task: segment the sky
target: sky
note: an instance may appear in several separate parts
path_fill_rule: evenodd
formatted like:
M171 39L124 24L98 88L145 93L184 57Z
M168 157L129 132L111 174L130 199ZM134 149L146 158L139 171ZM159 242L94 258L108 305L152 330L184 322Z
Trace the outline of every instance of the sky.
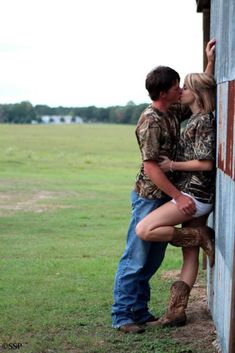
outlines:
M170 66L180 73L183 82L185 75L190 72L202 72L202 14L196 12L196 0L0 0L1 17L0 26L0 104L17 103L23 101L30 101L33 105L44 104L51 106L82 107L90 106L105 107L119 105L126 105L130 100L137 104L150 102L145 86L145 78L148 72L158 65Z

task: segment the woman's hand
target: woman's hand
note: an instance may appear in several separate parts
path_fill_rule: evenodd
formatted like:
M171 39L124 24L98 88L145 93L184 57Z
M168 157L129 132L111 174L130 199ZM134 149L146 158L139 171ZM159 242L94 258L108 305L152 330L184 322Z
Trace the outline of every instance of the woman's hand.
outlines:
M168 157L164 156L160 156L160 157L162 161L159 163L158 164L162 171L166 172L171 171L172 171L172 162Z
M208 62L214 62L215 60L215 47L216 41L217 40L214 39L210 40L207 44L206 49L206 53Z

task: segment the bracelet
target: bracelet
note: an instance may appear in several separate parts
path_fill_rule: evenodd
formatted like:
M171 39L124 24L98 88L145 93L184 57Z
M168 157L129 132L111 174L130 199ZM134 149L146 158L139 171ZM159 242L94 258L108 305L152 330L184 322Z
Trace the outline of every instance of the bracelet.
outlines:
M181 191L180 194L173 199L176 200L182 195Z
M175 171L173 169L173 160L171 160L169 168L170 172L171 172Z

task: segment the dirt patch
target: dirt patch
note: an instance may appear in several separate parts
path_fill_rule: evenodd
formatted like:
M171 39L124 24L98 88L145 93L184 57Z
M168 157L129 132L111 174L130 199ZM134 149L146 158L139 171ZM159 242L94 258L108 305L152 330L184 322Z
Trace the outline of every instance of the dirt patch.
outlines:
M199 280L194 286L191 292L189 302L186 313L187 313L187 322L186 326L174 328L171 329L172 338L177 342L186 345L190 348L184 353L197 353L201 352L206 353L219 353L219 348L217 340L216 330L210 313L208 309L207 303L207 299L206 286L203 280ZM165 279L172 279L172 282L180 277L179 271L168 271L163 273L161 277Z
M59 199L68 197L68 193L60 192L41 191L35 193L30 196L22 193L0 193L0 216L14 213L18 211L31 212L38 213L52 211L56 209L63 208L69 208L72 206L61 205Z

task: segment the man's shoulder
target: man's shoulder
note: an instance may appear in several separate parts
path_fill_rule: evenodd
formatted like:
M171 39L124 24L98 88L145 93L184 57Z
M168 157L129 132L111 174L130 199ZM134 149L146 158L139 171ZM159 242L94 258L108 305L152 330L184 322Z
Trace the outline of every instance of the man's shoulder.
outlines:
M137 127L141 125L146 124L152 126L156 124L157 125L159 125L162 118L163 114L162 114L152 107L151 103L142 113L137 123Z
M144 111L143 111L141 115L145 117L145 118L149 118L149 119L153 118L157 118L159 117L159 113L158 115L157 112L153 107L151 104L149 105L148 105Z

